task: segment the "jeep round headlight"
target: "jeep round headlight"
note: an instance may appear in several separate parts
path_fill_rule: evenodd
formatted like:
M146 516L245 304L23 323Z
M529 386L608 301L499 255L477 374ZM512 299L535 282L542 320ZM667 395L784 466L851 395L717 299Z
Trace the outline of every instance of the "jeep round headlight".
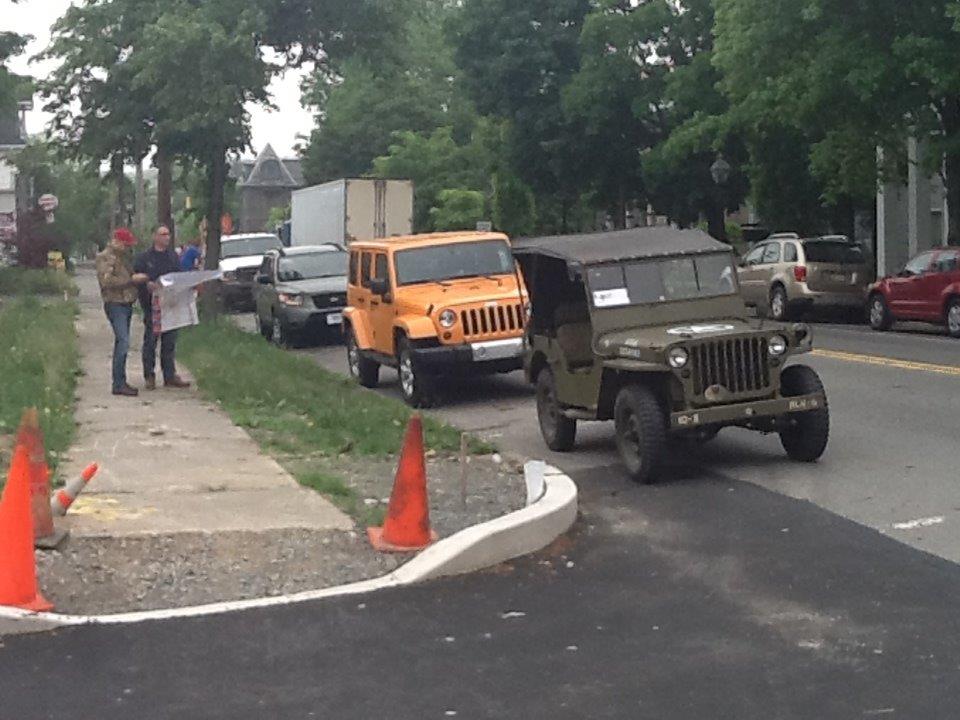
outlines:
M439 316L439 321L442 327L447 328L451 328L455 325L457 318L456 313L453 311L448 309L443 311Z
M776 357L782 356L786 352L788 345L787 339L780 335L776 335L771 337L768 343L769 354Z
M675 369L681 369L687 365L689 358L687 350L682 347L673 347L668 354L668 362L671 367Z

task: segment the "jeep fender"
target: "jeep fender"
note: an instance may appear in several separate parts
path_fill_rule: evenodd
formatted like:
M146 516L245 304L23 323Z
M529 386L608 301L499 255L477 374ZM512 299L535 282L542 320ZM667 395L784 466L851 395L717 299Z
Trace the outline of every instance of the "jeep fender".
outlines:
M412 340L433 339L437 337L437 330L432 320L428 317L418 316L398 318L394 326L395 332L403 333L408 339Z
M349 307L344 310L344 329L352 328L359 349L366 350L373 347L373 336L369 321L365 313L361 312L356 308Z

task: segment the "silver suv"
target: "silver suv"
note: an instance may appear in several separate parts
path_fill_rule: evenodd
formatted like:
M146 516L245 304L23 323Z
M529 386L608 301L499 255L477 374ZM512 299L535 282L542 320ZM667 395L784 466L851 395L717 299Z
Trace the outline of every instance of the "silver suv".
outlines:
M873 277L869 261L862 247L843 236L826 236L811 238L801 238L795 233L774 234L756 245L740 261L738 272L742 293L746 302L777 320L785 320L803 311L818 307L835 307L863 311L867 288Z

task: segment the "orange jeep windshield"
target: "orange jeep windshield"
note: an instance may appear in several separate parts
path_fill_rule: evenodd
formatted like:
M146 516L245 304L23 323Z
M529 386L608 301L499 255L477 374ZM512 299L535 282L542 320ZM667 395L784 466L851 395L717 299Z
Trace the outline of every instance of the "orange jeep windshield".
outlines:
M396 282L401 286L432 282L439 282L461 278L492 276L514 273L514 263L510 249L507 243L501 240L487 240L448 244L398 251L395 255Z

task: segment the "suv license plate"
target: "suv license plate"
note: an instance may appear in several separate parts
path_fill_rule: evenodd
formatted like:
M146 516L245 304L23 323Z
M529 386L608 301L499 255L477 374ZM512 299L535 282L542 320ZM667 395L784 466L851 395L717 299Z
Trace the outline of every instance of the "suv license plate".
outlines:
M341 325L343 317L341 313L335 313L326 315L326 321L328 325Z

